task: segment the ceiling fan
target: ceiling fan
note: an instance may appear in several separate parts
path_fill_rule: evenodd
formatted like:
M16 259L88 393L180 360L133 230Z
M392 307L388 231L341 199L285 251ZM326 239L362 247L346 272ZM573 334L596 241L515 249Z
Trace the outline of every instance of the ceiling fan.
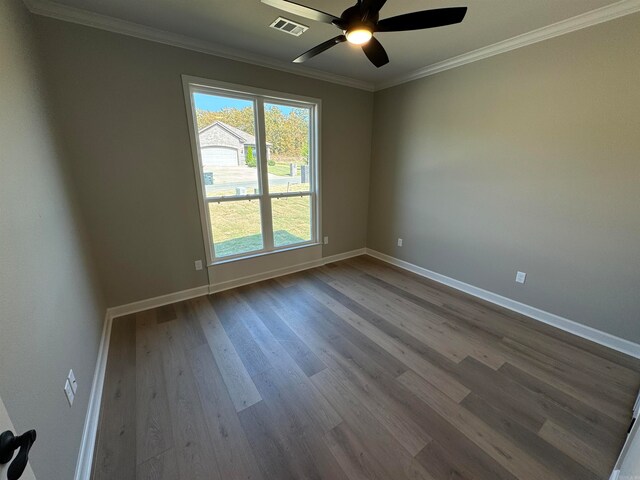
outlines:
M457 7L434 9L409 13L379 20L379 12L387 0L357 0L356 5L348 8L339 17L287 0L261 0L263 3L299 16L333 25L340 29L343 33L314 47L292 61L296 63L301 63L310 59L336 45L347 41L353 44L361 46L368 59L378 68L388 63L389 58L381 43L372 35L377 32L393 32L425 29L460 23L465 16L468 7Z

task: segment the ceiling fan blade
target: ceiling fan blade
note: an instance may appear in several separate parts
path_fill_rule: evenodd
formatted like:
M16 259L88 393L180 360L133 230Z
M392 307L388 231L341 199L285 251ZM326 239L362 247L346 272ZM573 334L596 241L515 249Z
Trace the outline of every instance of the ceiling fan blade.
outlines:
M292 61L295 63L301 63L306 61L325 51L334 46L338 44L346 41L345 35L340 35L320 44L304 53L297 58Z
M467 7L453 7L449 8L435 9L410 13L380 20L375 27L375 31L380 32L404 31L425 29L460 23L464 18L467 11Z
M360 3L360 7L363 14L363 21L365 21L369 18L375 16L381 9L385 4L387 0L362 0Z
M263 3L279 9L302 17L321 22L331 24L335 21L340 20L339 18L332 15L306 6L287 0L261 0Z
M384 48L380 42L373 36L366 45L362 45L362 49L370 61L378 68L390 62L387 54Z

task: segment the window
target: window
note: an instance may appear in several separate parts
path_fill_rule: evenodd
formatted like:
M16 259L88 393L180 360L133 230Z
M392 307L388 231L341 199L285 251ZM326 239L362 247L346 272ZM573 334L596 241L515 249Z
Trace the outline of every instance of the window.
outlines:
M194 154L203 228L206 236L208 263L211 264L299 247L318 244L319 226L318 130L320 107L319 100L185 77L184 85L190 122L189 126Z

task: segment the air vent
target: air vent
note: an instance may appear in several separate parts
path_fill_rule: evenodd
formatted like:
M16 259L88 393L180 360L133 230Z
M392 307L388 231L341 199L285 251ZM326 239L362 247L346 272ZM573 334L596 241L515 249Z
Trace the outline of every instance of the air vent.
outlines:
M295 22L291 20L281 17L279 17L269 26L273 28L294 36L299 36L305 32L309 27Z

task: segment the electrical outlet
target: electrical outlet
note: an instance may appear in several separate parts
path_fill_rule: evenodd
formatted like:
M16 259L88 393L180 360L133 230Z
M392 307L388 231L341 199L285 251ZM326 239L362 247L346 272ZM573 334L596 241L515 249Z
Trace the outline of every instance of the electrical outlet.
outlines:
M67 378L71 386L74 396L77 392L77 387L78 387L76 379L73 371L72 368L69 372L69 373Z
M329 236L324 236L324 237L323 241L325 245L328 244L329 244Z
M202 270L203 267L202 260L196 260L195 263L195 270L200 271L198 270Z
M402 247L403 245L403 240L402 238L398 238L397 245L398 247Z
M525 272L517 271L516 278L516 282L522 284L524 284L526 279L526 275L527 275Z
M66 396L70 407L74 404L73 403L75 396L71 385L68 379L67 379L65 383L64 390Z

